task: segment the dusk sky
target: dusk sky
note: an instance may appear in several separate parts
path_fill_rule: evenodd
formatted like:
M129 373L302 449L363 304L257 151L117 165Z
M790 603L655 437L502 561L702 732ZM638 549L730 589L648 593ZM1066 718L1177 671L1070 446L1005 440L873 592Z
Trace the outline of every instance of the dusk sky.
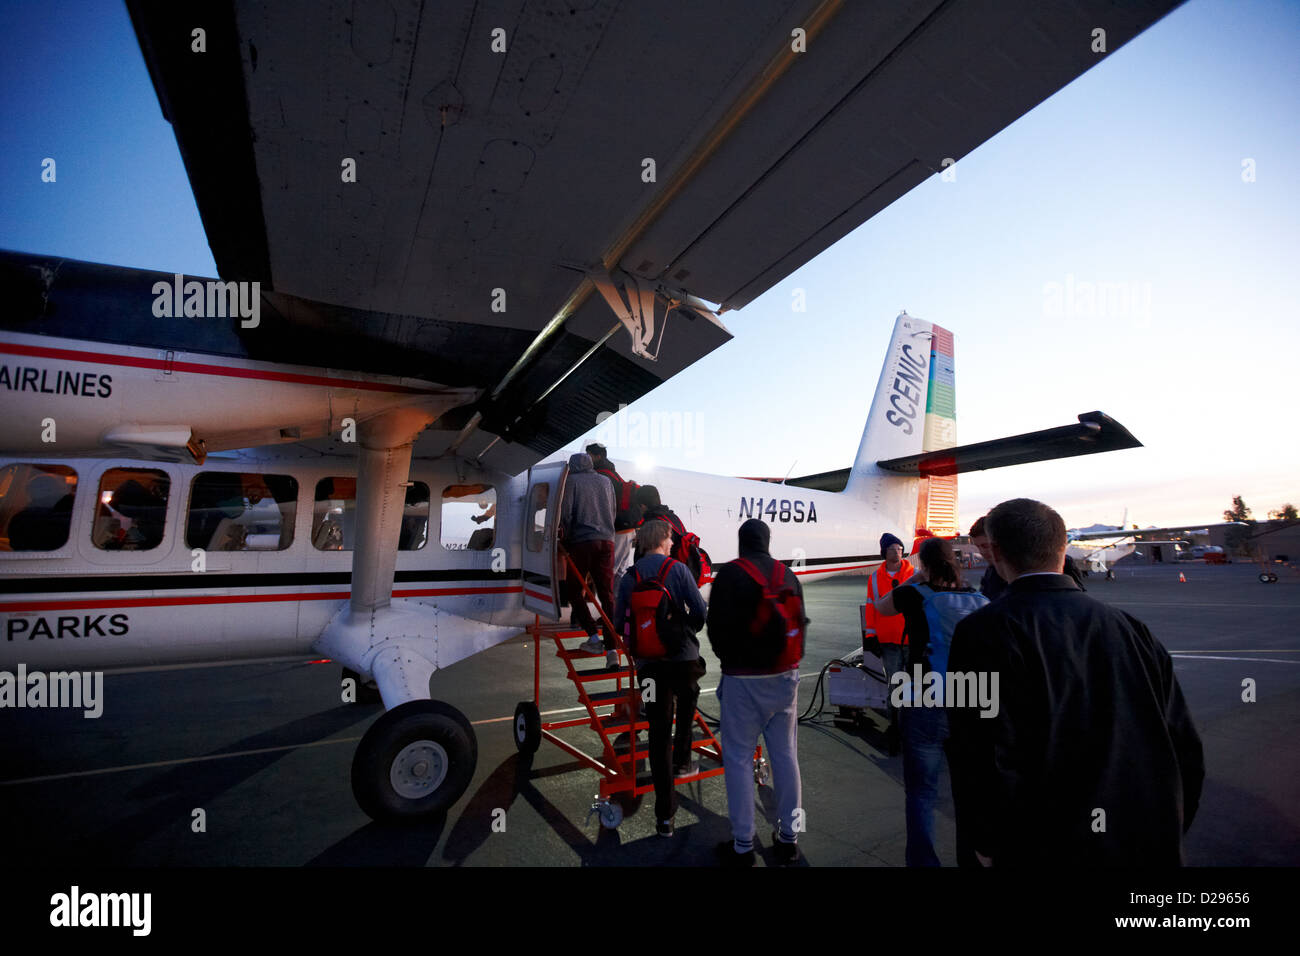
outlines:
M1145 448L963 476L960 482L963 527L1004 497L1031 496L1055 505L1070 527L1128 519L1139 525L1214 521L1239 493L1261 518L1284 502L1300 503L1300 444L1294 436L1300 239L1300 3L1190 1L958 163L954 182L933 177L744 309L722 317L736 339L639 401L624 414L679 416L668 447L640 421L643 444L610 448L612 456L719 474L798 475L844 467L852 462L895 316L903 309L955 333L958 441L972 442L1070 423L1078 413L1099 408L1130 428ZM216 274L172 132L162 116L124 5L9 2L0 53L4 107L0 130L0 248L197 275ZM41 160L57 158L58 184L40 182ZM806 297L807 312L793 311L797 289Z

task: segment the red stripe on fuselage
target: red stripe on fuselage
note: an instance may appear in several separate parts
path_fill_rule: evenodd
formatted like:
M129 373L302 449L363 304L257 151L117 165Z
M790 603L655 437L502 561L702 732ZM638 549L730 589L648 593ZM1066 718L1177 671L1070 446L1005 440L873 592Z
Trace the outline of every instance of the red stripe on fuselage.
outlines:
M180 362L77 350L0 343L0 352L31 357L50 358L117 367L133 367L239 378L252 379L331 387L345 387L359 390L389 392L404 394L434 394L437 389L395 385L326 376L308 375L187 362Z
M857 564L840 567L814 568L793 569L796 575L818 574L831 573L838 573L844 571L860 569L872 567L872 564Z
M23 602L0 604L0 613L20 613L46 611L181 606L247 603L268 603L288 601L347 600L351 592L335 592L308 592L256 595L204 595L161 598L113 599L81 599ZM395 598L505 593L518 593L522 588L505 586L450 589L409 589L392 591Z

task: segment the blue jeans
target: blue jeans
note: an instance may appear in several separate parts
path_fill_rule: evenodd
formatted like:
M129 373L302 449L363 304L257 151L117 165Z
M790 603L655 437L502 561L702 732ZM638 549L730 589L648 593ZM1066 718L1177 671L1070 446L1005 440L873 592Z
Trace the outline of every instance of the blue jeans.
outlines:
M943 745L948 735L947 716L943 707L914 707L900 708L905 791L905 809L907 838L905 856L907 866L940 866L934 846L934 811L938 795L938 778L944 755Z
M886 713L892 723L897 723L898 713L892 702L892 694L893 686L890 681L895 672L905 670L907 664L906 645L900 644L880 644L880 655L886 680Z

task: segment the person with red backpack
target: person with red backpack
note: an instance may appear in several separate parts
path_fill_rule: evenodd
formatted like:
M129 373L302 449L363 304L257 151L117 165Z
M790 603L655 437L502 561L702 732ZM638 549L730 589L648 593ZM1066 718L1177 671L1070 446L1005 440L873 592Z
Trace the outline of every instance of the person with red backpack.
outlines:
M721 708L721 737L732 839L716 846L719 861L725 866L753 866L755 819L752 756L761 732L771 767L779 815L772 839L776 862L784 866L798 861L797 834L802 829L801 784L797 756L797 695L807 622L800 585L794 572L769 554L770 528L760 519L749 519L739 527L739 558L720 567L713 581L707 621L710 643L721 661L722 676L718 692Z
M642 689L649 725L649 754L656 798L655 809L657 834L667 837L672 835L676 801L673 777L686 776L698 769L691 747L695 711L699 693L698 679L706 672L696 633L705 625L706 605L687 567L669 556L672 535L665 521L649 521L637 529L637 549L643 555L621 580L615 603L615 625L621 629L636 666L637 682ZM676 732L671 731L676 711Z
M712 569L707 552L701 547L698 535L688 531L679 517L670 509L661 503L659 492L655 486L640 486L636 491L635 502L643 508L643 521L660 520L666 522L670 527L672 535L672 547L670 555L687 565L695 579L697 586L702 586L712 580Z

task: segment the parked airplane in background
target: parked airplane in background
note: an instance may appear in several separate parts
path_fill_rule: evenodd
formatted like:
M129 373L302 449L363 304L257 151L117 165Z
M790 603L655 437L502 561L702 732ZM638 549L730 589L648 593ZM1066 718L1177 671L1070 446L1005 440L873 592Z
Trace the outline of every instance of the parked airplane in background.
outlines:
M1167 546L1175 549L1174 557L1178 560L1189 546L1184 537L1169 539L1156 539L1152 535L1178 535L1187 536L1208 534L1211 528L1245 526L1244 522L1230 522L1142 528L1124 528L1127 512L1119 527L1094 526L1086 529L1070 529L1067 533L1068 544L1067 553L1087 569L1112 577L1111 565L1136 552L1139 544L1152 547ZM1210 549L1206 546L1200 546L1201 556ZM1141 536L1141 543L1135 539Z
M5 413L0 422L0 667L98 669L327 656L377 684L387 710L360 740L352 768L353 793L372 817L413 817L445 810L469 785L478 753L472 726L456 708L429 698L432 673L517 634L534 616L559 617L556 517L568 466L546 458L730 339L718 315L748 303L929 176L961 157L1101 59L1087 40L1103 22L1111 52L1177 4L1083 0L1044 17L1032 0L996 5L902 3L887 17L869 3L729 0L683 22L650 4L583 4L556 18L552 4L524 3L500 29L478 3L440 3L437 17L288 4L130 2L128 7L164 115L172 125L222 281L0 252L0 386ZM625 477L653 485L720 561L732 556L738 523L759 515L773 525L773 551L807 580L873 564L880 531L956 534L956 473L1135 446L1137 440L1100 412L1065 427L970 446L955 446L951 336L938 325L898 316L856 459L837 493L806 480L772 484L621 466Z

